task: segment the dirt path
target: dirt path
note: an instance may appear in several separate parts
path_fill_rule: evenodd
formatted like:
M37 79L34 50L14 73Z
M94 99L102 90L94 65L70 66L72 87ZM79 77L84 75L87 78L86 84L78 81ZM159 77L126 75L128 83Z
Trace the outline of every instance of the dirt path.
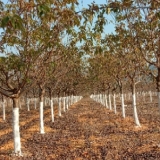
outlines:
M45 112L45 128L48 128L48 132L43 135L31 130L27 132L24 126L21 132L22 138L25 138L25 140L22 144L22 151L25 157L19 158L15 158L4 155L3 158L10 159L19 159L52 160L50 159L57 160L124 160L160 160L160 131L158 127L157 130L153 130L153 128L146 127L136 128L133 121L131 117L124 119L119 115L115 115L112 111L110 111L103 106L89 98L84 98L74 105L70 107L68 111L60 117L56 116L55 123L51 123L48 117L50 117L49 110ZM33 119L31 124L26 126L31 128L37 124L37 119ZM27 134L31 134L30 135L27 140ZM1 155L0 159L2 159Z

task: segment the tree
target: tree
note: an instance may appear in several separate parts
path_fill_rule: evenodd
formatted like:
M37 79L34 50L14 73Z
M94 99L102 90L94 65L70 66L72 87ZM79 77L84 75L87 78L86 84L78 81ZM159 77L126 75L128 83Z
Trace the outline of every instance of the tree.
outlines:
M1 14L1 20L0 24L4 32L2 36L1 45L2 50L4 55L0 60L0 70L1 74L0 81L0 93L8 97L12 98L13 102L13 121L14 143L14 152L17 154L21 154L21 148L19 126L19 111L18 100L20 96L25 90L27 85L31 87L36 83L37 78L41 77L38 66L42 67L50 56L52 49L60 43L56 41L58 36L59 39L61 32L73 26L77 23L78 17L75 13L73 8L66 6L77 2L75 1L61 1L63 2L48 1L47 3L44 1L31 1L27 2L21 1L10 1L12 2L4 6L4 10Z
M160 69L159 58L160 60L159 53L160 40L159 37L160 37L159 30L159 20L160 16L159 11L160 4L159 1L154 1L150 0L144 1L139 0L137 1L122 1L121 0L120 5L122 9L121 12L117 12L116 17L116 18L119 23L123 22L123 27L128 30L128 31L133 38L133 42L132 46L142 55L144 60L150 65L155 67L157 69L157 73L155 74L151 71L156 80L157 88L158 96L160 91ZM160 107L160 100L158 101L159 105L159 109ZM157 98L160 99L160 97L159 95Z

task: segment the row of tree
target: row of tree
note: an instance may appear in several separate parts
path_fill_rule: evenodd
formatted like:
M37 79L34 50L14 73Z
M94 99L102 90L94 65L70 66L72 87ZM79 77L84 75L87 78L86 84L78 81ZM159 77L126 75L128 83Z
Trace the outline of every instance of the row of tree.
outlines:
M19 0L20 1L12 0L5 4L0 1L0 25L1 29L0 40L0 51L2 56L0 58L0 93L4 96L11 98L13 102L13 120L14 124L13 130L19 134L19 106L18 101L22 95L33 93L33 97L38 96L40 100L40 107L42 111L45 92L52 99L53 96L66 96L86 93L101 93L120 92L123 100L123 92L131 89L133 97L133 107L136 111L135 88L136 84L140 86L142 90L152 85L154 90L154 75L156 81L159 98L159 108L160 106L160 35L159 29L160 22L159 20L160 16L159 11L160 5L159 1L145 0L139 0L135 1L129 0L123 0L119 1L113 0L109 0L107 4L98 5L94 3L88 5L88 8L80 11L77 10L78 0L62 0L58 1L52 0L31 0L27 1ZM104 35L103 33L109 14L113 15L116 27L114 34ZM16 153L20 151L15 150Z
M97 38L97 45L90 48L90 56L88 59L89 64L87 69L88 75L88 80L90 85L95 87L91 89L93 93L100 93L108 91L117 92L117 88L122 95L123 100L123 92L129 90L135 95L135 86L137 85L139 89L146 90L155 90L155 86L157 86L158 96L160 93L159 87L160 83L160 73L159 69L160 63L160 34L159 30L160 26L160 16L159 12L160 2L148 0L144 1L138 0L139 1L125 0L118 1L111 0L109 4L106 4L99 6L93 3L90 9L96 9L100 12L101 10L101 18L105 18L105 13L106 8L111 10L114 15L115 27L115 33L98 36L101 38ZM133 102L135 102L135 96L133 96ZM159 109L160 107L160 95L159 98Z
M51 111L52 115L52 122L53 120L53 97L59 97L59 115L61 110L60 105L63 97L63 103L70 105L76 101L71 95L76 95L80 90L80 82L83 77L81 68L82 64L82 54L76 45L71 47L71 42L69 32L72 28L79 25L81 17L75 13L75 5L79 5L76 0L69 1L56 1L52 0L44 1L35 0L31 1L25 1L21 0L19 1L13 0L4 5L0 0L1 13L0 11L0 25L1 29L0 40L0 50L1 54L0 61L0 94L13 100L13 124L14 146L14 152L17 154L21 154L21 149L19 125L19 114L20 100L26 96L26 98L33 97L39 97L40 113L40 133L44 134L43 113L43 109L44 95L50 98Z

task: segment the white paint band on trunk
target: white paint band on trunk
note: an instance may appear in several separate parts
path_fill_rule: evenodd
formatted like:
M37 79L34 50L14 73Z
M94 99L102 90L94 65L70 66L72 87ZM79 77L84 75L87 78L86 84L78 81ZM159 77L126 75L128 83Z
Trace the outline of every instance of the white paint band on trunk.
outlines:
M44 126L43 113L43 102L40 102L40 133L42 134L46 133L44 131Z
M54 121L54 113L53 100L50 100L51 110L51 119L53 123Z
M20 138L19 123L19 108L13 108L13 131L14 145L14 153L17 154L21 155L21 145Z

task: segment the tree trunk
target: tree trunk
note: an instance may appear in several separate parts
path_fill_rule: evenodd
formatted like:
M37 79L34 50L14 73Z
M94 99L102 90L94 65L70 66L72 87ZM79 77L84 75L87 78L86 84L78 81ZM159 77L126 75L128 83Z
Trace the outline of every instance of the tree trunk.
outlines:
M18 102L18 98L12 98L13 102L13 131L14 145L14 153L18 155L21 155L21 147L20 136L19 121L19 113Z
M111 95L109 93L109 109L112 110L111 99Z
M115 92L113 96L114 109L115 115L117 113L116 106L116 97Z
M61 98L58 98L58 115L61 116Z
M99 96L98 101L100 104L101 102L101 94L97 95Z
M125 118L126 117L125 114L125 110L124 99L123 88L122 87L120 88L121 94L121 101L122 113L122 117Z
M43 116L44 112L43 114L44 100L44 96L45 92L44 88L41 87L40 90L40 134L44 134L45 133L44 130L44 121Z
M102 94L102 103L104 107L105 105L105 96L106 95Z
M121 96L121 100L122 112L122 117L125 118L126 116L125 115L125 111L124 98L124 94L122 92Z
M64 97L63 100L63 111L66 112L66 97Z
M54 121L54 107L53 104L54 106L52 96L52 92L51 88L48 88L49 90L50 101L51 113L51 119L53 123Z
M50 99L51 112L51 119L53 123L54 121L54 114L53 101L54 100Z
M108 99L107 101L108 96L106 94L105 96L105 105L107 109L108 107Z
M69 103L68 101L70 100L68 99L69 97L67 95L66 100L66 108L68 111Z
M133 112L135 124L138 126L140 126L140 124L137 112L136 101L135 88L135 83L133 83L131 89L132 87L132 100Z
M68 109L70 106L70 96L68 96Z
M103 106L103 94L100 94L100 102Z

